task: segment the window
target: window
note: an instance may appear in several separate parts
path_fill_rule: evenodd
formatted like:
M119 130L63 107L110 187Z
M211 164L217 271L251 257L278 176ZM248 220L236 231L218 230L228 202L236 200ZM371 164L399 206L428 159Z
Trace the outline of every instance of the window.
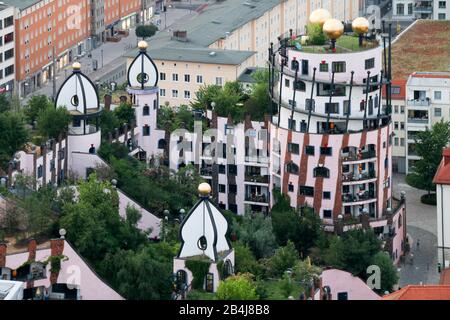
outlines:
M189 74L185 74L184 77L184 81L186 82L190 82L190 75Z
M302 60L302 75L308 75L309 71L309 61L307 60Z
M42 178L43 174L43 166L41 165L39 165L37 169L37 172L38 178Z
M441 91L434 91L434 99L437 100L441 100L442 96Z
M322 72L327 72L329 71L329 67L328 63L321 63L319 66L319 71Z
M404 122L400 122L400 130L404 130L405 128L405 123Z
M218 172L219 170L219 174L224 174L226 173L226 169L225 165L219 165Z
M391 90L391 94L396 95L400 94L401 88L397 86L392 86Z
M165 95L166 97L166 90L164 89L160 89L160 96L164 97Z
M331 199L331 192L326 191L324 192L323 193L323 199Z
M166 74L162 72L160 72L160 80L164 81L165 79L166 81Z
M438 15L438 19L441 20L446 20L446 14L444 13L439 13Z
M214 83L218 86L222 86L223 84L223 78L221 77L216 77L216 81L215 82L217 83Z
M339 112L339 103L325 103L325 112L328 113L338 114Z
M405 146L405 138L400 138L400 146L403 146L401 147Z
M294 143L288 143L288 152L299 155L299 145Z
M403 114L405 113L405 106L400 106L400 113Z
M394 113L397 114L398 114L399 109L397 104L396 106L395 104L394 109Z
M342 61L343 62L333 62L332 65L332 72L339 73L347 72L346 71L346 62Z
M365 68L366 70L371 69L375 67L375 60L376 59L373 58L365 60Z
M399 128L399 122L394 122L394 130L398 130Z
M294 71L299 69L299 63L294 57L294 60L291 61L291 69L294 70Z
M337 299L340 300L348 300L348 293L346 292L339 292L337 296Z
M395 138L394 139L394 145L397 146L399 145L399 138L397 137Z
M235 204L229 204L229 210L234 213L237 214L237 205Z
M302 186L300 186L299 189L299 194L302 195L310 197L313 197L314 195L314 187Z
M397 14L398 15L404 15L404 4L397 4L396 8Z
M237 193L237 185L233 184L230 184L229 187L229 193Z
M236 175L237 173L237 166L235 165L230 165L232 164L228 165L228 173L231 175Z
M143 128L143 136L150 136L150 127L147 125L146 124Z
M295 163L291 162L286 165L286 172L294 174L298 174L299 172L299 168Z
M295 130L296 128L296 120L292 120L290 117L288 120L288 128L291 130Z
M335 84L332 89L331 84L319 83L317 86L317 95L320 96L329 96L333 93L333 96L346 96L346 87L342 85L337 85Z
M314 146L306 146L305 148L305 152L307 155L311 155L314 156L315 152L315 150Z
M289 88L290 86L290 80L289 79L285 79L285 87Z
M219 185L219 192L222 193L226 193L226 185L220 184Z
M332 210L323 210L323 218L331 218L332 216Z
M313 172L314 176L314 177L318 177L329 178L330 174L330 172L328 168L322 167L316 167Z
M5 50L4 59L7 60L14 57L14 48L12 48L10 49L6 51Z
M446 8L446 1L439 1L439 8L444 9ZM6 28L6 25L5 26Z
M13 25L14 23L14 17L12 16L10 16L4 19L4 27L6 28Z
M203 83L203 77L201 75L197 75L196 80L197 78L197 83L199 83L199 84Z
M184 93L184 98L186 99L190 99L191 95L190 96L190 91L185 90Z
M13 74L14 72L14 65L11 65L6 68L5 69L5 77Z
M306 86L305 82L299 80L295 82L294 83L294 89L300 91L304 91L302 92L306 91Z
M172 74L172 80L174 81L178 81L178 74Z
M441 117L442 113L441 108L435 108L434 111L434 116L437 117Z
M320 153L321 155L330 156L332 155L332 147L320 147Z
M172 96L173 98L177 98L178 96L178 90L172 90Z
M150 109L148 105L145 105L143 108L143 116L148 116L150 113Z
M349 115L351 114L350 101L348 100L344 100L343 105L343 115Z

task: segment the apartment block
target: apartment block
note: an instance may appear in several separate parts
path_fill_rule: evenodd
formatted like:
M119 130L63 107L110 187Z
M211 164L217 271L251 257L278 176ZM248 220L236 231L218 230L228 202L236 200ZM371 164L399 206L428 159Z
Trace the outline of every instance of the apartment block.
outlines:
M6 5L0 4L0 93L5 93L10 94L14 91L15 75L16 68L15 59L15 40L14 13L14 8Z

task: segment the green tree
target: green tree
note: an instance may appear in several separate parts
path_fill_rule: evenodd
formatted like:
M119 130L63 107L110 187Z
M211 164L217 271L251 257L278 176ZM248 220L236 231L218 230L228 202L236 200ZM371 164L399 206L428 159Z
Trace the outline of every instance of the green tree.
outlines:
M40 135L46 138L50 138L57 139L60 134L64 134L67 132L68 126L72 118L70 114L65 107L55 108L49 105L46 109L41 111L37 117L38 131Z
M287 270L294 267L298 260L299 256L297 251L294 245L291 241L288 241L286 246L276 249L275 254L269 259L268 264L268 268L269 266L268 272L269 276L274 277L279 277L283 275Z
M372 261L372 265L376 265L380 268L381 282L381 288L374 290L383 295L385 291L392 292L394 285L398 284L399 276L397 270L387 252L379 252L373 256Z
M215 101L218 95L222 90L222 87L221 87L217 85L208 85L204 84L206 85L202 85L196 93L196 98L192 103L191 101L191 105L193 109L206 110L206 109L211 107L211 103L217 101Z
M263 214L256 213L258 214L247 214L239 225L234 225L233 227L240 242L246 245L250 248L257 259L268 257L272 255L276 247L276 241L273 232L271 220L267 218L265 218Z
M3 112L10 111L11 109L11 102L9 98L4 94L0 94L0 113L5 113Z
M24 112L27 120L30 124L33 124L37 119L41 111L45 111L48 107L53 105L49 100L47 96L45 95L33 95L25 106Z
M101 115L100 118L100 126L102 133L103 139L107 139L109 135L109 133L114 133L115 129L119 128L120 124L121 125L119 120L114 112L109 110L103 110Z
M158 30L158 27L153 24L148 24L150 25L141 25L137 26L135 32L137 37L140 37L144 39L152 37Z
M324 45L327 39L324 33L320 24L315 24L309 23L307 26L307 34L309 38L309 43L313 45Z
M121 103L115 110L114 108L114 113L117 118L119 121L119 125L127 124L131 124L132 121L135 120L135 111L131 104L127 103Z
M228 277L225 281L221 281L218 287L216 296L218 300L258 300L259 298L256 292L256 286L252 279L252 276L247 274L242 274L234 276Z
M235 273L248 273L252 274L256 276L260 275L262 271L260 266L254 256L251 250L246 246L240 243L236 243L233 248L235 252Z
M415 149L418 155L421 159L416 162L414 166L414 171L409 179L416 181L421 181L419 186L428 191L428 194L435 190L435 186L433 183L433 179L436 173L442 158L442 149L447 146L450 140L450 123L442 120L440 122L436 123L432 126L431 130L427 129L423 131L418 132L415 141Z
M10 112L0 113L0 132L2 132L0 139L0 164L2 168L6 169L8 163L11 159L15 152L23 148L28 139L28 132L25 127L22 119L19 114L14 113Z
M53 201L56 197L56 191L51 187L42 187L37 191L33 192L22 200L21 206L24 210L26 214L26 223L27 233L33 236L38 236L44 234L48 235L53 221L55 217L53 210Z
M269 73L267 69L263 69L255 72L252 76L255 80L257 82L253 84L249 99L245 103L246 114L247 113L251 115L252 120L257 121L263 121L265 114L270 114L270 110L269 83Z

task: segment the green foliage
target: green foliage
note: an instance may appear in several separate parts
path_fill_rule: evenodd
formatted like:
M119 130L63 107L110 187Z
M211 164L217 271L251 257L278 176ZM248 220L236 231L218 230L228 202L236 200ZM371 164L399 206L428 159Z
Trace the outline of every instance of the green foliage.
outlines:
M193 289L203 289L205 281L205 278L209 270L211 263L210 261L202 260L187 260L185 263L185 267L191 271L193 275L192 284Z
M245 274L241 274L227 278L225 281L221 281L218 287L216 296L218 300L258 300L259 298L256 292L256 286L252 279L251 275Z
M426 194L421 196L421 202L425 204L430 205L436 206L437 204L436 192L431 194Z
M113 157L117 159L121 159L129 157L128 156L129 151L128 148L122 143L118 142L117 142L110 143L102 143L100 147L97 152L100 157L107 161L110 161Z
M422 177L416 173L414 172L410 172L412 173L407 174L405 178L406 183L415 188L423 190L426 190L427 186L422 179Z
M215 294L213 293L206 292L203 290L190 290L187 296L187 300L214 300L215 296Z
M282 293L285 298L287 298L290 296L291 296L295 289L296 285L293 281L291 277L286 273L284 273L280 281L279 282L279 286Z
M171 107L162 106L158 111L158 127L172 132L177 129L184 128L191 132L194 130L194 115L189 106L182 105L178 107L177 111Z
M153 24L148 24L150 25L141 25L137 26L135 32L137 37L140 37L144 39L152 37L158 30L158 27Z
M31 125L37 119L40 113L53 105L46 95L33 95L25 106L24 112L27 120Z
M326 41L327 38L323 32L322 27L318 24L309 23L307 26L307 33L309 37L309 43L312 45L324 45Z
M9 98L4 94L0 94L0 113L3 113L11 110L11 102Z
M381 288L376 290L379 294L384 294L385 291L392 292L393 286L398 283L399 277L397 270L388 254L385 252L379 252L373 256L371 264L379 267L381 276Z
M56 190L48 186L47 187L43 187L22 199L20 205L24 210L26 217L26 228L29 234L33 236L38 236L42 234L49 234L52 223L55 219L55 216L53 210L53 203L56 196Z
M122 125L121 124L118 118L114 112L109 110L103 110L101 115L100 118L100 126L102 133L103 139L107 139L109 135L110 132L112 134L116 131L114 130L118 128Z
M235 273L248 273L252 274L256 276L261 275L262 269L260 265L249 248L247 246L240 243L236 243L233 248L235 252Z
M271 220L265 218L263 214L258 213L256 214L247 214L243 219L241 224L232 226L234 229L240 242L246 245L250 248L257 259L268 257L272 255L276 247L276 241L273 232Z
M319 267L312 264L309 258L306 258L308 259L298 261L293 269L293 275L292 275L295 280L296 281L304 284L308 284L318 279L322 273L322 269Z
M297 251L294 245L291 241L288 241L286 246L276 249L275 254L269 259L268 264L268 275L272 277L279 277L283 275L287 270L294 267L298 260L299 256Z
M442 120L432 126L431 130L427 129L423 131L418 132L415 141L415 149L418 156L422 158L416 162L414 166L414 173L418 176L416 180L419 179L422 181L422 186L430 193L435 190L435 186L433 183L433 179L436 173L442 158L442 149L447 146L450 140L450 122L446 122Z
M256 82L252 86L250 97L245 103L245 108L247 113L251 115L253 121L264 121L264 116L271 113L270 107L269 86L269 71L265 69L256 71L252 76Z
M172 281L171 277L172 273L172 261L173 257L176 253L173 247L166 243L162 242L157 244L150 244L140 249L130 250L120 250L114 253L108 253L103 261L99 269L102 276L125 298L131 300L155 300L170 299L171 295Z
M68 126L72 119L70 114L65 107L55 108L50 105L45 109L40 111L37 118L37 128L40 135L48 139L50 138L57 139L59 135L67 132Z
M5 169L6 169L8 163L16 152L22 149L28 139L28 132L25 127L22 117L18 114L10 112L5 112L0 114L0 132L2 133L0 137L0 166Z
M113 110L114 114L117 118L120 126L124 124L131 124L135 119L135 111L131 104L129 103L121 103L118 107Z
M64 255L61 255L57 256L50 256L43 262L46 266L49 262L50 264L50 270L52 273L56 273L60 272L61 268L61 262L69 260L70 259L66 256Z

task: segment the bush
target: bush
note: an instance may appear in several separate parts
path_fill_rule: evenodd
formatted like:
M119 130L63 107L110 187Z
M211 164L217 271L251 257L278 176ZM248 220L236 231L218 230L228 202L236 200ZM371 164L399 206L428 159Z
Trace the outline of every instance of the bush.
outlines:
M437 204L436 194L434 193L430 193L432 194L426 194L422 196L421 197L421 202L424 204L436 206Z
M405 180L407 184L415 188L423 190L426 190L426 186L424 184L422 179L418 174L414 173L409 173L411 174L407 174Z
M230 277L226 280L220 282L217 292L217 300L258 300L259 298L256 292L256 286L250 276L251 275L241 274L234 276Z
M318 24L314 24L310 23L307 27L308 34L309 38L309 43L313 45L324 45L326 41L326 37L324 33L323 32L322 27Z

